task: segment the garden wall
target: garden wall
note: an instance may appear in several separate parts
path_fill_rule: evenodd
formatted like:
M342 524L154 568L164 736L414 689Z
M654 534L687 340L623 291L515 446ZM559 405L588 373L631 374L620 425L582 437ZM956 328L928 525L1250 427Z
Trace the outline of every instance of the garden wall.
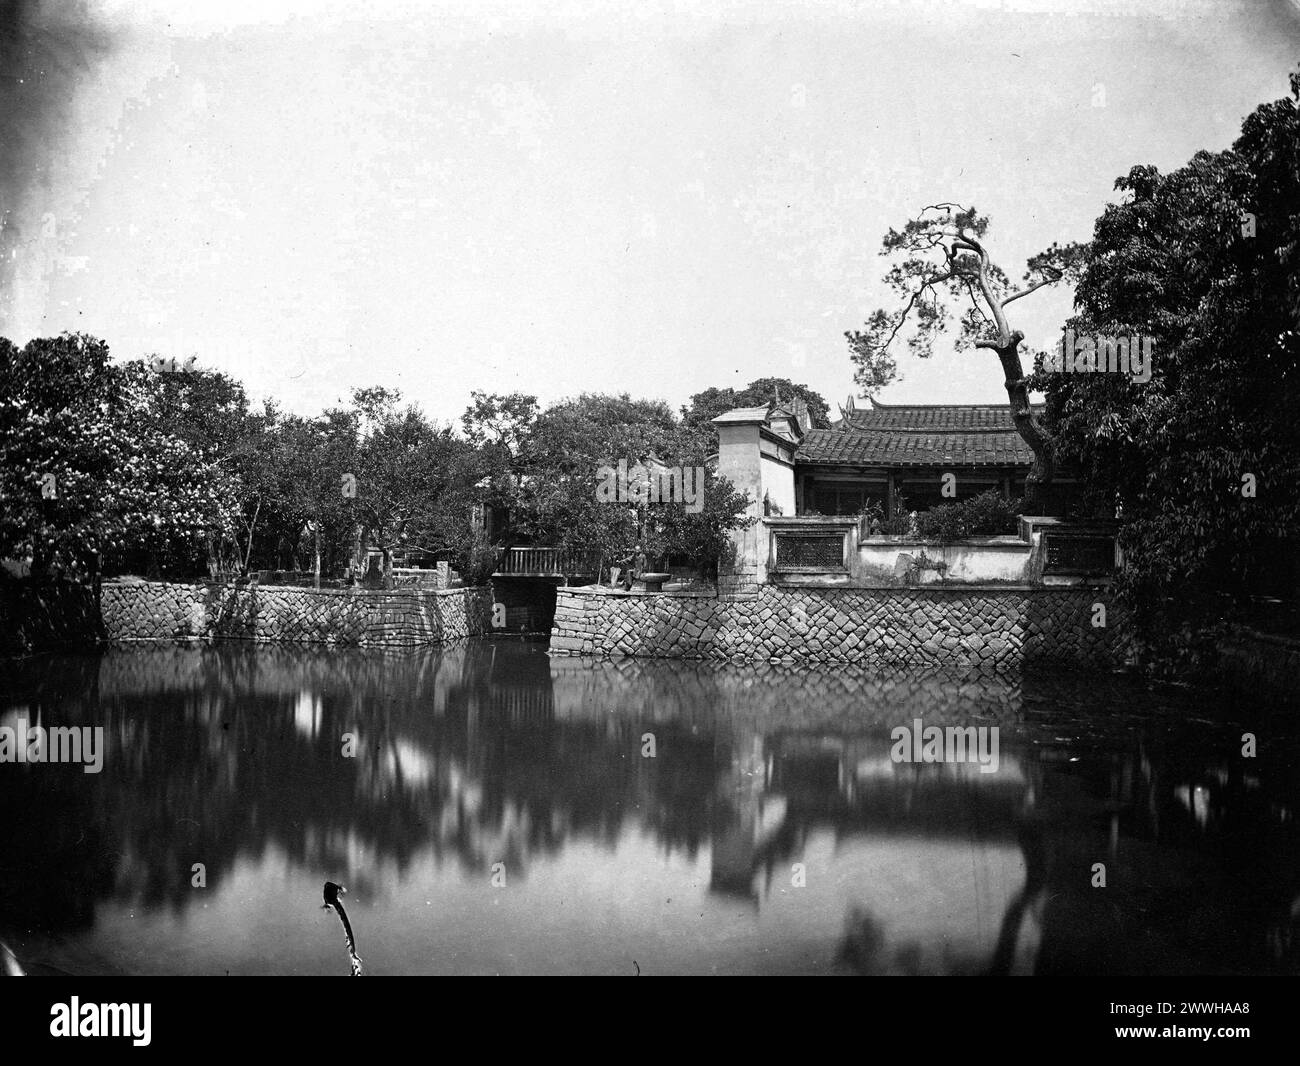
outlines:
M1039 660L1112 668L1127 662L1128 643L1120 609L1105 589L1023 587L847 589L788 588L763 585L753 599L723 599L702 595L623 593L597 588L559 589L550 649L557 653L665 657L801 660L856 663L865 666L911 664L997 669ZM1106 605L1106 626L1092 625L1097 602Z
M1068 587L1109 585L1119 560L1113 529L1104 524L1069 522L1049 517L1020 516L1018 534L967 537L945 542L900 536L862 535L861 522L851 517L798 515L763 518L760 539L766 539L766 580L787 587L852 588L899 588L934 584L985 587L991 585ZM1089 550L1083 555L1078 554L1081 545ZM756 575L746 575L756 585Z
M319 589L285 586L233 586L221 584L176 584L160 582L117 581L103 583L100 603L105 633L110 641L163 640L207 638L314 643L353 646L412 646L436 644L489 631L492 597L487 589Z

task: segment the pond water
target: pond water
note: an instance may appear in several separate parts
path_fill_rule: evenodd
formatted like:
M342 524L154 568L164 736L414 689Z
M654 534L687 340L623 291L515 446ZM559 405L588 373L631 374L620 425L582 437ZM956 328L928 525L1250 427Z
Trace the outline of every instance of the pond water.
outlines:
M1154 686L1121 677L1053 672L959 676L641 660L599 661L548 656L545 644L501 639L412 652L232 644L135 646L10 664L0 685L0 725L103 727L103 766L0 762L0 936L32 972L176 974L348 974L350 965L338 915L322 907L322 885L338 881L366 974L965 973L1293 973L1300 969L1300 851L1296 823L1300 745L1293 715L1206 690ZM931 761L893 730L974 726L986 747ZM1255 734L1255 757L1242 756L1245 732Z

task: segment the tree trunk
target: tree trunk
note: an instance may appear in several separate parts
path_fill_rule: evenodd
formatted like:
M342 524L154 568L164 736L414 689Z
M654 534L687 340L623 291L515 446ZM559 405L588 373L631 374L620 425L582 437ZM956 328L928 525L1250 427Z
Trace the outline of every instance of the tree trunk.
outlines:
M1048 504L1047 491L1053 480L1055 472L1051 438L1032 413L1018 346L1024 335L1018 330L1013 333L1009 345L994 347L1003 368L1007 393L1015 427L1034 455L1025 483L1023 513L1031 515L1043 513Z
M320 535L319 520L313 523L314 553L314 587L318 589L321 587L321 564Z
M998 338L977 340L975 348L990 348L997 353L1004 372L1004 379L1015 427L1034 455L1026 481L1023 514L1041 514L1047 502L1045 490L1054 477L1054 465L1051 438L1032 413L1025 377L1018 350L1025 336L1021 330L1011 330L1005 314L1005 306L1047 284L1050 280L1036 282L1027 288L1000 299L994 293L990 278L990 263L988 254L974 233L965 228L954 242L950 261L959 249L974 251L979 258L976 279L982 295L992 313Z
M102 584L102 576L101 553L97 546L92 555L91 560L92 595L96 610L101 602Z
M259 495L252 522L248 528L248 541L243 564L243 571L247 574L252 549L255 529L260 513L260 507L261 499Z

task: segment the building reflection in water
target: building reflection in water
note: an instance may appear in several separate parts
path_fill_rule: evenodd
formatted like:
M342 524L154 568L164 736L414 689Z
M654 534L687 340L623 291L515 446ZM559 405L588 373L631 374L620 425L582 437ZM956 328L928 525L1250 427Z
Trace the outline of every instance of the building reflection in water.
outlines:
M218 950L242 972L329 972L334 948L296 905L297 884L344 880L377 959L392 972L496 972L504 966L582 972L615 966L615 943L640 944L638 957L690 972L1043 973L1295 972L1300 891L1294 812L1297 789L1294 728L1265 707L1227 705L1214 693L1157 690L1127 679L1059 674L959 677L635 660L606 662L548 656L543 645L500 640L416 653L240 645L137 647L22 664L0 694L0 714L22 707L49 724L103 724L109 749L99 776L60 767L4 766L0 796L24 817L5 820L0 883L0 934L23 950L83 971L208 972ZM1001 756L994 774L970 763L894 763L890 730L919 718L927 725L998 728ZM1272 738L1255 760L1239 757L1242 722ZM248 925L247 943L217 945L221 920ZM196 894L188 875L196 855L207 865L208 891ZM493 896L486 874L500 863L511 891ZM1094 864L1106 865L1106 888L1093 888ZM272 937L278 958L254 958Z

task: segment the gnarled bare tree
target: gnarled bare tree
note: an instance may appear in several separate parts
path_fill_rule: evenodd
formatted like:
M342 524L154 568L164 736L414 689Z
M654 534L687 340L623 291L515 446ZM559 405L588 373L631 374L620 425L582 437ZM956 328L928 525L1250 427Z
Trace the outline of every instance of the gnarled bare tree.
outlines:
M886 284L900 297L901 307L892 312L877 308L867 319L864 330L845 332L856 369L855 382L869 394L891 382L898 370L890 351L909 319L915 326L906 341L913 354L924 358L932 354L934 339L945 330L952 317L951 306L965 306L960 319L961 341L972 341L976 349L992 349L1000 361L1014 425L1035 456L1026 480L1026 511L1036 510L1055 471L1051 436L1031 409L1027 377L1022 362L1023 331L1011 329L1006 312L1007 305L1065 277L1078 260L1079 246L1054 246L1028 260L1023 287L1013 291L1005 273L992 261L984 242L989 219L955 203L928 205L900 231L891 228L882 244L881 255L900 258L885 275Z

